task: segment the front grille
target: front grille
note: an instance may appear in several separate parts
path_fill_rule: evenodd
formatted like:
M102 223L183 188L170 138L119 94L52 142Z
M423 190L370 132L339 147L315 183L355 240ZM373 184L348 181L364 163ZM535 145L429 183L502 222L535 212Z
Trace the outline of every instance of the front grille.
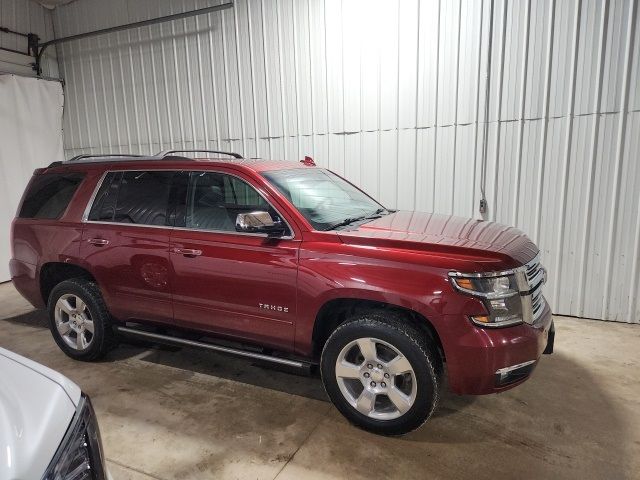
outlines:
M545 303L544 298L542 294L541 288L538 288L536 292L532 296L532 312L534 321L538 319L541 315L544 309Z
M545 305L545 300L542 294L542 286L546 280L546 272L543 266L541 265L539 255L525 265L524 271L526 278L530 295L531 304L532 320L534 322L542 315Z
M525 265L525 270L527 281L529 285L530 289L535 289L543 283L545 274L544 267L541 266L539 255L531 261Z

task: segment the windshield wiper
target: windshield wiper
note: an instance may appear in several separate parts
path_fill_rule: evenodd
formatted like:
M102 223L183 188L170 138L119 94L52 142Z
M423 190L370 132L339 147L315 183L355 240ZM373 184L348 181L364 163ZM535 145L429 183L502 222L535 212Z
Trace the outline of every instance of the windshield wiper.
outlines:
M326 231L335 229L342 226L346 226L359 221L367 219L367 216L360 216L358 217L354 217L346 218L346 219L342 221L331 225L327 228L325 229Z
M375 211L375 212L363 218L368 219L374 219L381 218L382 216L394 213L394 210L390 210L385 208L380 208Z
M365 215L356 217L349 217L342 221L332 225L324 230L332 230L339 227L346 226L359 221L366 220L371 220L383 217L383 212L387 212L386 214L394 212L385 208L380 208L376 210L376 211L369 215Z
M392 213L394 211L384 208L380 208L376 210L371 216L375 216L383 214L383 212L387 212L386 214Z

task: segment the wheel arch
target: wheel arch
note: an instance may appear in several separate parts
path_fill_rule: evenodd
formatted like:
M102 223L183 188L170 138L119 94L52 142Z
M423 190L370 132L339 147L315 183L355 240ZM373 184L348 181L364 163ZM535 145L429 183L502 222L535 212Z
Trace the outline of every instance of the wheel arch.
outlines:
M406 319L420 332L430 339L436 348L441 364L439 369L442 374L443 364L446 360L440 336L431 321L421 313L411 308L383 301L362 298L340 297L326 301L317 312L313 328L312 339L312 350L314 358L319 358L325 343L333 331L351 316L371 310L384 310L393 312L400 315Z
M96 280L92 273L85 268L77 264L62 262L48 262L41 265L39 275L40 291L44 304L48 305L49 296L54 287L63 281L75 278L81 278L95 282Z

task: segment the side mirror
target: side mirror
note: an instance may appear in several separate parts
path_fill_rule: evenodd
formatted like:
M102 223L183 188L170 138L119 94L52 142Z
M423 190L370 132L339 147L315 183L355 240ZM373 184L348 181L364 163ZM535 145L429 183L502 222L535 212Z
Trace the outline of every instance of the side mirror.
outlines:
M246 233L265 233L270 237L278 237L284 235L286 229L282 221L274 221L270 214L265 211L257 211L255 212L238 214L236 218L236 231Z

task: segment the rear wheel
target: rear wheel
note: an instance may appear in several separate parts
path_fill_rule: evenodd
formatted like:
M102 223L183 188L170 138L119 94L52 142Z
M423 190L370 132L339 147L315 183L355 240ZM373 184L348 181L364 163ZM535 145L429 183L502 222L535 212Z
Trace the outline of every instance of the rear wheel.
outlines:
M328 395L341 413L354 424L372 432L391 435L405 434L419 427L430 417L437 405L440 392L440 382L435 368L436 352L428 338L414 328L401 316L394 313L382 310L368 312L354 317L336 329L326 342L321 359L321 370L323 382Z
M109 351L113 343L113 334L110 322L110 316L98 287L94 282L82 279L71 279L62 282L54 287L49 297L48 306L50 329L55 340L59 347L70 357L79 360L91 361L99 359Z

